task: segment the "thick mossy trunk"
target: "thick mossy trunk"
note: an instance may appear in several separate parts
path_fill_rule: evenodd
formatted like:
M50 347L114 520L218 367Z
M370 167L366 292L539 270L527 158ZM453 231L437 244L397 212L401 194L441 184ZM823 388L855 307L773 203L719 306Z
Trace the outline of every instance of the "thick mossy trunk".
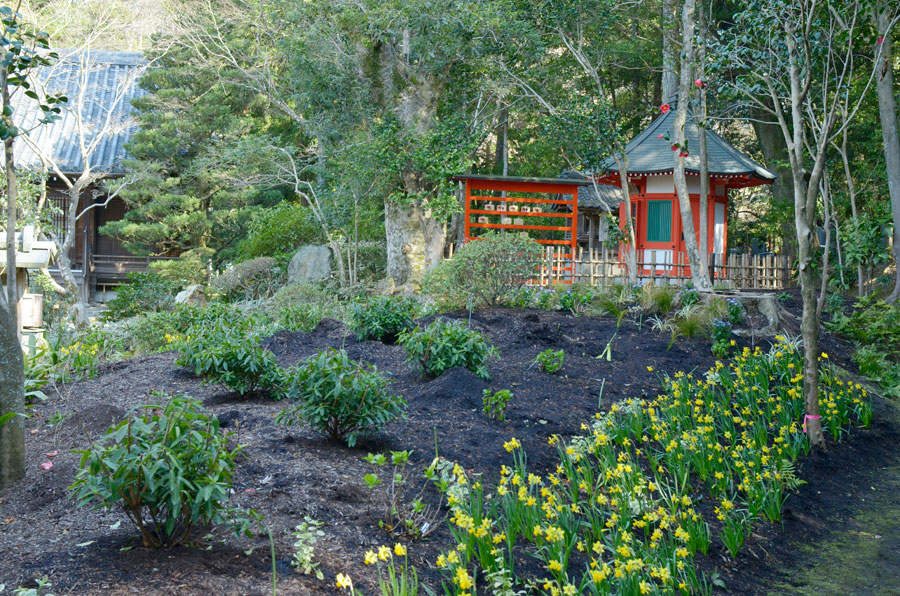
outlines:
M8 307L5 298L0 298L0 421L7 413L24 414L24 369L23 356L17 336L14 311ZM10 486L24 478L24 417L16 415L4 423L0 422L0 489Z

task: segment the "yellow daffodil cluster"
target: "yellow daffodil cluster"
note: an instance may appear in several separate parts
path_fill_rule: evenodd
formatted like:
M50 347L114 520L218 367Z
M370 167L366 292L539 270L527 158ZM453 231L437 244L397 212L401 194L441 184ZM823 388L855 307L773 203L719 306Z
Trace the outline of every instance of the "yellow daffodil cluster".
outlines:
M710 526L694 505L705 494L712 499L722 542L734 555L760 516L776 521L794 477L792 462L810 447L803 429L805 406L801 358L795 346L782 339L769 351L746 348L728 364L719 362L702 376L682 372L663 379L663 389L655 399L621 401L583 427L584 433L566 443L560 436L550 436L548 444L557 448L560 462L543 477L528 470L523 445L513 437L502 445L512 458L512 465L502 467L494 493L486 494L481 482L457 473L455 484L470 489L453 493L450 523L457 547L440 555L435 565L446 574L445 592L459 596L474 593L476 578L511 577L515 553L524 549L541 561L546 578L537 578L545 593L555 596L581 593L616 594L689 594L697 592L704 581L692 563L696 552L706 552L712 540ZM823 427L837 439L854 423L868 425L872 411L862 387L838 379L824 354L821 358L821 419Z

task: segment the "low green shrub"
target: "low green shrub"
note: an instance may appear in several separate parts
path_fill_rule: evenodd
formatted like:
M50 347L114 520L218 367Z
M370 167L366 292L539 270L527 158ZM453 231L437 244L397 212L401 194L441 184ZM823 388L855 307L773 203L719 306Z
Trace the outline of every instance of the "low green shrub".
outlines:
M712 331L712 344L711 349L713 354L718 358L726 358L733 347L732 332L731 323L717 319L713 322Z
M322 318L328 317L340 320L344 318L344 306L337 298L334 292L324 288L320 285L312 283L296 283L283 286L269 299L265 302L263 307L265 311L277 316L282 309L298 306L314 308L321 314Z
M584 314L597 292L592 286L583 284L574 284L563 292L560 292L558 299L560 308L569 311L577 316Z
M354 332L358 340L376 340L391 344L395 342L399 334L414 327L414 320L418 313L418 303L411 297L394 296L386 297L381 296L353 303L349 310L350 327Z
M174 297L180 288L180 284L156 273L146 272L133 272L128 275L128 283L117 287L116 297L107 304L108 309L103 315L106 320L120 320L147 312L169 310L174 307Z
M227 301L248 300L253 300L272 296L282 283L282 274L275 266L275 260L268 257L260 257L236 264L212 279L209 286L210 290Z
M494 307L510 299L527 280L535 276L543 257L541 245L530 239L510 234L499 234L491 232L474 241L467 242L452 258L437 265L426 276L422 289L434 297L439 306L452 309L465 306L471 297L479 306Z
M420 368L423 374L433 377L440 376L443 372L456 367L464 367L484 379L489 378L487 363L488 359L496 354L496 349L490 345L481 333L467 328L457 321L436 320L425 328L417 327L412 330L402 332L397 340L403 345L409 362L412 366Z
M238 325L233 327L226 319L211 324L191 326L184 337L172 342L180 354L174 364L190 368L197 376L204 376L207 382L219 384L243 396L258 390L276 390L283 381L282 371L273 354L259 345L259 336ZM279 391L272 391L272 397L280 397Z
M151 272L182 286L194 284L206 284L209 278L205 259L196 251L174 259L165 259L151 262L148 267Z
M237 250L241 258L250 260L262 257L275 257L276 261L287 264L301 245L308 244L321 244L324 240L322 230L309 207L287 202L283 202L271 208L259 208L251 216L246 236L240 243Z
M493 392L486 388L483 392L483 412L491 418L494 418L501 422L505 421L505 413L509 402L513 396L512 392L506 389Z
M358 437L373 433L387 423L404 415L406 400L388 391L389 381L373 366L351 360L344 350L327 349L285 372L286 387L284 393L293 402L278 415L277 422L288 425L303 423L335 440L345 440L350 447L355 446Z
M296 304L280 308L278 319L278 323L281 328L291 331L311 332L316 328L323 318L323 308L314 305Z
M248 533L250 520L237 518L227 506L234 470L234 461L241 448L229 449L227 437L219 432L218 419L203 412L199 403L186 396L176 396L163 405L151 404L134 408L125 420L109 429L104 436L89 448L81 451L81 468L70 488L80 506L93 504L98 508L108 509L121 508L141 533L143 545L149 547L169 547L187 542L195 528L213 524L232 523L237 533Z
M541 370L550 374L555 374L562 369L564 362L565 355L563 350L555 351L551 349L547 349L536 356L534 361Z

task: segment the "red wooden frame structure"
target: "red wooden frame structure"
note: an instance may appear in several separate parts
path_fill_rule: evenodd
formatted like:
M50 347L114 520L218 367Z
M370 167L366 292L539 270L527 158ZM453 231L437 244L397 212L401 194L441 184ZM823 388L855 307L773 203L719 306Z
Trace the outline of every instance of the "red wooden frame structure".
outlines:
M527 234L531 231L560 231L568 233L568 239L534 239L542 245L564 245L569 247L569 251L565 256L569 261L569 265L563 268L563 272L571 274L574 270L572 263L577 247L578 187L592 184L589 180L577 179L535 178L481 175L457 175L452 180L464 182L464 242L479 238L471 233L477 229L508 230ZM528 224L526 220L533 217L567 219L568 224L559 226ZM540 194L552 195L556 198L529 197L517 196ZM502 192L507 196L486 196L485 192ZM500 216L500 223L491 222L490 216ZM514 223L513 218L522 218L520 223Z

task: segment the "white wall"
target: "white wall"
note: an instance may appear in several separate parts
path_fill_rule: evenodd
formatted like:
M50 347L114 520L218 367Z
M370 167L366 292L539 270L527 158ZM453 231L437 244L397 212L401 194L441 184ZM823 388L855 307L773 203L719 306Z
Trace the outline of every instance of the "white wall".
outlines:
M674 187L674 175L664 175L662 176L648 176L646 192L651 193L671 194L675 192ZM688 193L693 194L700 194L700 180L699 176L687 176Z

